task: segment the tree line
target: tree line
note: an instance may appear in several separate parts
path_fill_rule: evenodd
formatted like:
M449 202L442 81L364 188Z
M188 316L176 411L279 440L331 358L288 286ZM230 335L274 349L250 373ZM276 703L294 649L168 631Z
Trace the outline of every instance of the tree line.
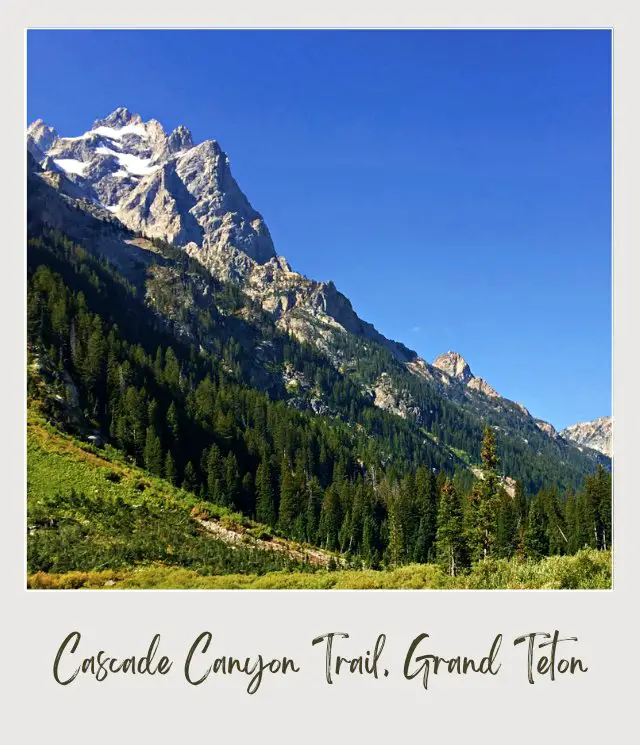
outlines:
M443 453L419 444L398 419L380 412L379 431L355 421L306 414L239 382L229 371L229 359L179 344L146 325L141 315L124 329L92 299L102 293L114 300L114 287L105 287L105 277L79 257L78 269L84 283L83 290L43 263L31 267L28 286L27 325L29 346L61 374L67 372L75 383L82 413L138 464L209 501L243 512L288 537L340 552L369 567L438 561L453 575L486 557L541 556L574 552L585 546L605 549L611 546L611 476L601 467L576 493L560 494L552 487L528 497L519 483L512 498L502 486L494 429L486 427L480 449L484 479L475 481L466 468L449 464ZM134 296L136 292L122 281L116 291ZM152 354L149 340L159 341Z

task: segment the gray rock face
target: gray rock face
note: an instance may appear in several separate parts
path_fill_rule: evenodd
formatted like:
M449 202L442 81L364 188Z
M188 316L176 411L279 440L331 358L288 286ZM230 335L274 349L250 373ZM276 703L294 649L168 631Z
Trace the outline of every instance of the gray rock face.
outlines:
M500 398L499 394L490 386L488 382L481 378L473 376L467 383L467 386L469 389L476 390L491 398Z
M333 282L318 282L292 270L284 257L274 256L263 263L250 258L247 251L239 250L229 243L220 241L215 247L206 245L202 249L191 243L185 248L189 254L199 259L214 274L224 280L240 280L245 293L273 315L278 326L300 340L314 344L329 354L332 340L336 334L351 333L361 338L375 341L385 347L398 359L405 362L416 357L415 353L402 345L386 338L371 325L359 318L348 299L338 291Z
M94 128L101 126L120 128L132 123L141 123L142 121L141 117L137 114L133 114L125 107L119 107L115 110L104 119L99 119L94 122Z
M126 227L188 248L207 266L213 267L221 250L228 249L239 252L260 265L276 256L269 232L260 214L253 209L232 176L228 158L216 141L211 140L195 145L190 131L181 125L167 136L160 123L153 119L146 122L125 108L118 108L108 116L97 120L90 131L76 137L62 137L40 120L28 127L28 143L35 158L47 168L64 172L68 179L84 189L86 196L115 214Z
M483 379L473 375L469 365L463 357L457 352L449 351L435 358L433 366L447 375L451 380L461 384L469 389L480 392L486 396L494 398L499 398L499 394Z
M180 151L189 149L194 146L191 133L187 128L180 124L169 136L167 140L167 149L172 154Z
M461 355L456 352L449 351L435 358L433 365L444 372L451 377L465 384L474 378L468 364Z
M405 419L417 422L419 424L423 424L423 412L415 403L410 395L407 391L398 390L390 377L387 373L382 373L379 377L372 391L374 405L381 409L389 411Z
M225 248L232 248L240 251L260 265L276 255L269 232L260 214L253 209L231 174L228 158L217 142L208 140L172 157L150 176L143 180L121 204L117 215L129 228L139 230L152 237L160 237L182 246L192 243L190 252L210 268L215 264L215 254Z
M47 125L39 118L29 126L27 132L27 147L37 161L40 162L44 156L55 143L58 139L58 135L55 129Z
M570 441L579 446L590 448L611 457L612 453L612 418L607 416L588 422L579 423L572 425L561 431L560 435L565 439Z

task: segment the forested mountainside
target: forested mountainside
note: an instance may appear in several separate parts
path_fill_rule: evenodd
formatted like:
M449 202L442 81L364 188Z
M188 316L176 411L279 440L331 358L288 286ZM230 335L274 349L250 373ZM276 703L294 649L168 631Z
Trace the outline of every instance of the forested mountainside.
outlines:
M227 158L216 143L194 145L185 127L167 136L158 123L147 123L120 109L81 137L64 139L41 122L30 126L28 164L28 294L29 394L33 403L57 429L118 450L139 467L211 505L236 511L282 536L374 566L433 561L446 555L448 571L460 571L479 558L572 553L584 546L611 547L609 458L587 447L578 448L521 406L501 397L455 353L442 354L431 366L401 344L386 339L359 317L331 283L317 283L295 272L275 252L266 225L232 179Z

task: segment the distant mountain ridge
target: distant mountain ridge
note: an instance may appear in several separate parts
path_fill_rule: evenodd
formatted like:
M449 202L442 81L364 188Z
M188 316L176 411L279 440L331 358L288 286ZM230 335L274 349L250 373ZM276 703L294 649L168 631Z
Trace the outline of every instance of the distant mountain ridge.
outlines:
M580 446L590 448L610 457L612 456L612 419L609 415L587 422L583 422L572 425L562 430L561 435L566 439Z
M167 135L159 121L147 120L121 107L103 119L97 120L91 130L77 137L60 137L54 128L37 119L27 130L27 147L32 157L29 179L34 183L45 183L52 191L36 187L31 198L31 213L47 225L65 230L76 241L85 242L127 271L140 264L154 266L163 261L140 236L166 241L189 255L221 281L235 283L268 314L276 328L318 349L341 374L353 376L375 405L431 431L435 417L429 403L431 391L453 403L475 421L488 424L520 447L548 453L562 463L573 457L582 463L599 462L603 451L583 442L578 452L571 437L534 418L523 405L500 396L486 381L473 375L467 361L457 352L442 353L431 365L399 341L389 340L356 314L349 300L330 282L318 282L292 270L285 257L278 256L264 219L251 205L231 174L229 159L214 139L195 144L188 129L181 125ZM391 355L392 360L381 362L377 345Z

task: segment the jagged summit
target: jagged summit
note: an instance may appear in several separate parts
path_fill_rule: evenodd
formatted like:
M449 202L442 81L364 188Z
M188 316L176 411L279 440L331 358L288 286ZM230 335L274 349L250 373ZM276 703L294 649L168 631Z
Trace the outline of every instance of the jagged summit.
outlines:
M478 391L491 398L498 398L499 394L482 378L474 376L467 361L457 352L453 351L449 351L438 356L433 362L433 366L445 374L451 379L472 390Z
M451 377L464 383L465 384L474 377L472 373L469 365L463 357L458 353L454 351L449 351L440 355L434 360L433 365L444 372Z
M194 146L194 144L190 130L183 125L180 125L169 135L168 142L170 152L176 152L188 149Z
M195 144L190 131L183 124L167 135L161 124L153 119L146 121L125 107L119 107L107 116L96 120L92 129L80 135L61 137L41 122L34 122L28 129L28 148L42 169L64 175L65 191L84 194L85 199L108 211L127 228L152 238L162 238L185 250L221 279L242 281L245 292L275 316L280 327L304 340L313 336L319 345L329 344L333 335L348 332L380 343L403 363L415 358L415 353L398 343L384 338L375 328L358 317L347 298L338 291L332 282L319 283L293 271L285 259L277 255L268 228L260 213L253 208L233 177L228 156L214 138Z
M585 446L611 457L612 419L609 415L587 422L583 422L572 425L561 431L562 437L573 442L579 446Z
M196 144L189 129L181 124L168 135L160 123L153 119L146 121L125 107L119 107L105 117L97 119L91 130L77 136L60 137L56 131L39 120L28 126L27 147L44 170L58 170L84 192L86 198L114 214L128 228L171 242L195 252L202 251L202 259L224 252L239 252L260 265L276 256L269 232L261 216L250 204L232 176L228 158L215 139Z
M42 161L48 151L54 145L58 138L58 134L54 128L49 126L41 119L37 119L28 127L27 134L27 149L38 162Z
M142 123L142 119L139 114L133 114L125 107L118 107L105 118L96 120L94 123L94 128L102 126L117 128L120 128L130 124Z

